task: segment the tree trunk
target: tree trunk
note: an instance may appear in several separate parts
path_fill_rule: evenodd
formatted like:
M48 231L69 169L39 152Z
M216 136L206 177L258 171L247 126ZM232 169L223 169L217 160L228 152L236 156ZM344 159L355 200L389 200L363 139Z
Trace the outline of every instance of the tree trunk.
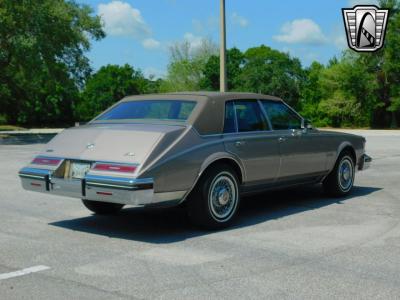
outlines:
M391 123L390 127L393 128L398 128L397 120L396 116L396 112L394 111L392 111L391 114Z

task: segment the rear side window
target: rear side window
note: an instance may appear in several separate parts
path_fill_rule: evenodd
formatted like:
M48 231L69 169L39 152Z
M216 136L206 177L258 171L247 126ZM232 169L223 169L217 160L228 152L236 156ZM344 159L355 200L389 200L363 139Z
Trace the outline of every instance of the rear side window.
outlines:
M300 129L301 129L301 118L290 109L286 105L281 102L271 101L262 101L262 104L268 116L272 126L274 130Z
M192 101L170 100L142 100L140 101L132 101L122 102L109 111L99 116L94 120L141 120L145 119L162 120L185 121L188 119L196 104L196 102Z
M262 113L259 105L257 101L248 101L250 100L245 101L239 100L241 101L234 101L235 108L237 121L238 131L241 132L260 131L269 130L267 123Z

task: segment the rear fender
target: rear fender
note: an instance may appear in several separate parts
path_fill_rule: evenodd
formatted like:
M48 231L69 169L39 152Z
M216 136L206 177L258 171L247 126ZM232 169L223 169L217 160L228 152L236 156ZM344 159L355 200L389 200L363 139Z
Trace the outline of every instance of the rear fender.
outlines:
M241 177L243 182L247 181L246 180L246 175L245 170L242 163L241 163L240 159L233 155L229 153L223 152L218 152L210 155L202 164L199 172L198 177L200 177L209 166L215 162L219 160L226 159L231 160L239 166L241 173Z
M192 186L187 192L183 199L182 198L182 202L186 200L187 197L194 188L206 169L214 163L220 160L226 160L226 159L230 160L238 165L240 169L241 173L242 182L246 181L246 175L245 170L242 163L241 163L240 159L229 153L223 152L216 152L207 157L202 164L195 180Z

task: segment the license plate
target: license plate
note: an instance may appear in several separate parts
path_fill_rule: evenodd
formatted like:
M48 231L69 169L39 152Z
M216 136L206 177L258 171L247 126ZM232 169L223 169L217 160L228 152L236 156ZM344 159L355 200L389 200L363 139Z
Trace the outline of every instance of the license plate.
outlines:
M89 163L73 162L71 162L71 177L74 178L83 179L90 168L91 167Z

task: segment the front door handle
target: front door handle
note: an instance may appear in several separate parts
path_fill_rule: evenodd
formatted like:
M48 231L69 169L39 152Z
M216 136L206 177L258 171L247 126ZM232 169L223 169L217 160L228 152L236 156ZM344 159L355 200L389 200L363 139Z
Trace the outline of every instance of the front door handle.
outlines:
M236 147L240 147L244 145L245 145L245 141L236 141L235 144Z
M284 137L279 137L278 140L279 143L282 143L286 141L288 139Z
M298 137L302 135L303 133L303 132L299 130L295 130L293 129L291 134L293 135L291 136L297 136Z

